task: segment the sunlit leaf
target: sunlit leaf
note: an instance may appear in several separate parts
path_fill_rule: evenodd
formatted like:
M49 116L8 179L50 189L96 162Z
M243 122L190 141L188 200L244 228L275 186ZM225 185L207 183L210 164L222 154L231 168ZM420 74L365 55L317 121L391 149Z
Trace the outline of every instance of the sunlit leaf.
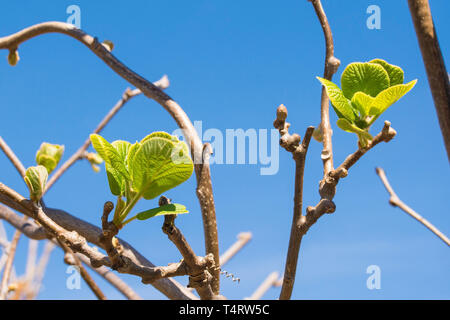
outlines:
M140 194L146 199L152 199L187 180L191 176L193 169L193 164L186 145L183 141L177 143L164 137L157 136L153 136L144 141L134 153L134 155L130 160L129 166L134 190Z
M341 77L341 85L344 96L351 100L355 93L361 91L370 96L374 97L380 92L388 88L390 84L389 76L385 69L381 65L373 63L366 63L356 62L348 65L345 69Z
M43 166L39 165L40 166L32 166L27 169L25 174L24 179L28 187L30 194L30 199L34 201L38 201L40 200L45 189L45 187L48 177L48 173L47 169Z
M187 213L189 212L184 205L178 204L170 204L144 211L137 214L137 216L136 216L138 220L145 220L156 216L176 214L182 214Z
M415 86L417 80L413 80L406 84L401 84L393 86L379 93L376 97L372 103L369 115L373 115L378 116L384 112L388 108L402 97Z
M323 78L317 77L317 78L322 84L325 88L328 96L336 112L340 118L342 117L352 122L354 121L356 117L350 102L344 95L340 88L332 82L328 80Z
M386 70L389 76L390 82L390 86L398 85L399 84L403 84L404 80L404 74L403 70L399 67L388 63L384 60L380 59L375 59L370 61L370 63L374 63L379 64Z
M360 112L361 117L366 117L369 113L369 111L373 101L375 98L372 97L368 95L363 92L356 92L353 96L351 100L352 105Z

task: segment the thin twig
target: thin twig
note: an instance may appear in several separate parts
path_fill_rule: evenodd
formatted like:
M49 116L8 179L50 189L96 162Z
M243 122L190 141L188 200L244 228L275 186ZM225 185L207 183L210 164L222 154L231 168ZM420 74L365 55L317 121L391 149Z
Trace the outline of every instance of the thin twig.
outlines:
M121 279L117 276L109 269L103 266L98 268L92 267L89 260L85 256L80 254L75 255L86 265L94 271L101 276L112 285L128 299L131 300L142 300L142 298L130 287Z
M99 300L108 300L104 294L90 275L84 267L81 262L71 249L62 241L58 240L59 244L65 253L64 260L68 265L76 266L81 276L91 290Z
M15 167L22 178L25 176L26 169L25 168L21 162L15 154L3 139L0 135L0 148L5 154L9 159L14 166Z
M8 254L2 279L0 286L0 300L5 300L8 293L8 285L13 263L14 260L18 242L20 238L21 234L20 230L16 230L14 234L11 242L9 247ZM21 162L12 150L3 139L0 135L0 147L5 154L9 159L16 169L23 179L26 170ZM26 222L28 218L26 216L22 218L22 222Z
M162 227L163 231L177 248L180 253L183 257L183 261L186 265L189 276L189 282L188 287L195 288L201 299L206 300L221 299L224 297L220 297L214 294L211 284L213 278L211 274L212 270L216 269L213 255L211 254L204 257L200 257L196 255L180 230L176 227L174 222L177 215L165 215L164 223ZM159 200L159 206L170 204L170 200L162 195Z
M321 0L310 0L322 27L325 39L326 51L325 57L324 78L331 81L333 75L337 72L340 62L334 55L334 47L333 38L330 26L324 10L320 1ZM324 176L334 169L333 168L332 135L332 131L330 123L329 108L329 99L324 88L322 88L321 101L321 119L320 128L323 138L323 148L321 156L324 168Z
M278 286L279 282L279 273L275 271L268 275L267 277L261 284L254 292L250 297L246 298L246 300L258 300L271 288L275 286Z
M377 166L376 172L390 196L389 203L393 206L399 208L422 224L426 227L443 241L450 247L450 239L448 238L433 225L419 214L407 205L402 201L400 199L396 194L390 184L383 169Z
M65 171L71 167L77 160L83 159L83 156L91 143L90 138L87 138L81 147L54 173L46 184L46 188L44 193L48 191L53 184L63 175ZM122 108L130 99L142 93L139 89L130 90L128 87L123 94L122 97L113 107L97 126L92 133L96 134L101 132L101 131ZM154 85L162 90L167 88L169 86L169 82L168 78L165 74L161 79L153 83Z
M422 55L428 78L429 84L434 101L435 106L449 161L450 161L450 91L449 76L447 72L437 36L428 0L408 0L409 7Z
M285 105L280 105L277 110L276 120L274 122L274 127L279 130L281 136L280 141L280 145L288 151L292 153L296 164L295 175L294 206L292 223L287 256L286 258L285 271L283 279L283 284L280 295L280 300L290 299L292 292L295 279L299 252L302 236L308 231L301 228L305 218L302 214L303 196L303 181L306 156L314 127L308 127L302 142L301 137L297 134L290 135L288 131L290 124L285 121L288 114Z
M222 267L232 258L250 241L252 237L252 233L250 232L242 232L238 234L237 238L238 240L223 253L220 257L220 266Z
M12 268L16 250L17 249L17 245L21 235L20 231L16 230L10 243L10 245L8 251L8 255L5 266L0 287L0 300L5 300L7 296L8 292L8 288L9 280ZM27 217L23 218L26 219Z

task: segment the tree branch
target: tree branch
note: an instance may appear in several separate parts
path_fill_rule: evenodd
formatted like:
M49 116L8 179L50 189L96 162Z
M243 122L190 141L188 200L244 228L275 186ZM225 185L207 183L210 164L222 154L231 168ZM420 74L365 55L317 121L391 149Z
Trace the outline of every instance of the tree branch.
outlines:
M252 237L252 233L250 232L240 232L237 237L239 239L220 256L220 266L222 267L232 258L250 241Z
M214 300L223 298L214 294L211 284L213 278L211 274L212 270L216 269L214 258L212 254L202 257L197 256L179 229L175 226L174 222L177 215L165 215L164 223L162 227L163 232L164 232L177 248L183 257L183 262L185 263L187 271L189 275L189 282L188 287L195 288L202 300ZM170 204L170 200L162 195L159 201L159 206Z
M90 138L87 138L81 147L52 175L46 185L45 193L49 190L54 183L62 176L64 172L68 169L77 161L83 159L86 151L91 143ZM92 133L96 134L101 132L103 129L131 98L141 94L142 92L138 89L130 90L132 89L127 88L120 99L108 113L97 126ZM153 83L157 87L162 90L166 89L169 85L168 77L165 74L161 79Z
M8 254L2 278L0 285L0 300L5 300L7 296L8 292L8 287L10 276L17 247L17 245L21 235L20 231L16 230L10 243L8 250Z
M261 284L254 292L250 297L246 298L246 300L257 300L261 299L264 295L271 287L278 286L279 284L279 279L278 281L279 276L278 272L275 271L268 275L267 277Z
M100 240L102 233L100 229L82 220L78 219L63 211L49 208L45 208L45 212L40 208L0 182L0 202L1 202L39 221L39 223L45 227L46 231L66 242L73 251L82 253L89 258L93 267L98 267L102 265L111 266L111 262L108 257L89 247L86 242L86 240L98 246L103 248L103 244ZM161 271L126 242L119 239L121 245L123 249L123 255L130 263L130 268L128 273L140 276L144 280L149 277L152 278L152 285L164 294L171 299L198 299L188 291L180 284L172 279L164 279L156 280ZM120 272L124 270L117 270Z
M331 81L333 74L335 74L340 64L340 60L334 56L334 47L333 38L330 26L320 0L310 0L322 27L325 39L326 48L324 74L324 78ZM323 161L324 171L324 176L334 169L333 168L332 135L332 131L330 123L329 108L329 99L324 88L322 86L321 103L321 119L320 128L323 138L323 148L321 157Z
M434 101L435 106L449 161L450 161L450 93L449 76L447 72L434 25L428 0L408 0L409 7L422 55L428 78L429 84Z
M404 212L408 214L426 227L443 241L450 247L450 239L448 238L433 225L419 214L416 212L402 201L400 199L396 194L390 184L383 169L378 167L377 166L376 172L390 196L389 202L392 206L397 207L404 211Z
M65 253L64 262L69 265L76 266L78 269L81 276L91 290L99 300L108 300L104 294L92 278L84 267L81 262L71 249L63 242L58 240L59 244Z
M162 107L166 109L182 130L185 138L191 149L197 181L197 188L201 187L202 193L207 195L206 197L202 196L197 193L201 208L206 239L212 239L211 244L206 247L207 253L213 254L215 261L219 262L219 256L217 230L211 180L209 176L201 178L203 173L209 172L209 163L203 163L203 144L192 123L184 111L173 99L150 82L132 71L111 54L97 39L89 35L70 24L59 22L45 22L24 29L14 34L0 38L0 49L7 49L11 51L15 51L21 43L36 36L47 33L59 33L67 35L81 42L86 46L120 76L140 90L145 96L158 102ZM214 290L217 295L219 291L219 275L216 271L214 274Z
M17 170L21 177L22 179L25 175L26 170L25 168L21 162L11 149L3 139L0 135L0 148L5 154Z
M296 164L295 177L294 206L294 210L287 256L286 261L282 287L280 295L280 300L285 300L290 299L295 279L298 258L303 231L302 226L304 218L302 214L303 196L303 179L306 155L308 150L309 143L311 139L314 127L308 127L301 143L301 137L297 134L290 135L288 131L290 124L285 121L287 117L287 110L284 105L280 105L277 110L277 116L274 122L274 127L279 130L281 136L280 141L280 145L288 151L292 153Z

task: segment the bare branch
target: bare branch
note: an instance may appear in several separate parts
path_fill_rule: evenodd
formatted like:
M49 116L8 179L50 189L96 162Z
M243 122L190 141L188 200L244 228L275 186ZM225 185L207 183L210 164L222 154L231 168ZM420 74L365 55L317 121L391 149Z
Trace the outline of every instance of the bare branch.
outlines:
M82 220L76 218L61 210L57 210L49 208L45 208L45 212L34 204L0 182L0 201L34 219L38 220L41 225L46 228L47 232L65 242L73 251L82 253L89 258L93 267L98 267L104 265L111 266L111 261L105 256L87 245L86 240L103 248L103 244L100 240L102 233L100 229ZM125 241L118 239L123 249L123 255L129 263L127 264L129 268L124 270L118 269L119 272L124 272L140 276L144 279L147 278L157 279L161 271L127 243ZM172 279L158 279L151 284L171 299L197 299L193 294L188 291L180 284Z
M205 143L203 146L202 159L202 163L199 170L199 175L197 175L197 186L196 193L200 203L204 230L206 254L213 254L215 265L220 266L219 246L218 241L217 225L215 209L213 193L211 181L211 176L209 164L210 155L212 154L212 149L209 143ZM212 283L211 283L214 294L218 295L220 286L220 269L218 268L212 270Z
M158 102L162 107L166 109L182 130L185 138L187 142L190 146L194 161L194 165L197 181L197 187L203 190L201 194L197 193L202 213L205 234L205 238L214 240L206 248L207 253L213 254L215 262L219 262L219 256L217 230L211 180L209 176L202 178L202 174L209 173L209 163L203 163L203 145L201 140L192 123L182 108L169 96L150 82L132 71L111 54L97 39L89 35L70 24L59 22L45 22L24 29L16 33L6 37L0 38L0 49L7 49L11 51L15 51L21 43L41 34L50 33L60 33L70 36L84 44L113 70L120 76L140 90L145 96ZM219 291L219 273L214 271L213 289L217 295Z
M447 72L434 25L428 0L408 0L409 7L417 36L427 74L429 83L435 106L449 161L450 161L450 92L449 77Z
M333 75L337 72L340 62L334 55L334 45L333 38L330 26L320 0L310 0L322 27L326 44L325 64L324 71L324 78L331 81ZM334 169L333 168L332 135L332 131L330 123L329 108L329 99L324 88L322 88L321 101L321 119L320 128L323 138L323 148L321 157L323 161L324 171L324 176Z
M8 254L5 266L3 273L2 280L0 286L0 300L5 300L8 293L8 290L9 280L12 268L16 250L17 249L17 245L21 235L20 231L16 230L11 241L10 245L8 249ZM27 217L23 218L27 220Z
M91 143L90 138L87 138L83 144L62 166L57 170L54 173L49 180L46 185L46 189L44 193L48 191L55 182L62 176L64 172L68 169L77 161L84 158L84 155ZM92 133L96 134L101 132L103 129L122 108L130 99L142 93L139 89L130 90L132 89L127 88L123 94L122 97L114 106L102 120L94 130ZM154 85L162 90L167 88L169 86L169 82L168 78L165 74L161 79L153 83Z
M183 257L183 260L186 265L186 268L189 275L189 282L188 287L195 288L202 300L206 300L221 299L222 297L215 295L212 289L211 284L212 278L211 271L216 268L213 255L211 254L204 257L200 257L196 255L180 230L176 227L174 223L176 215L165 215L164 223L162 227L163 231L177 248ZM162 206L170 203L169 199L161 195L158 205Z
M261 284L254 292L250 297L246 298L246 300L257 300L261 299L264 295L270 288L278 285L279 279L279 273L275 271L268 275L267 277Z
M34 222L30 221L24 221L23 218L18 215L6 206L0 205L0 219L7 221L10 224L16 229L25 234L28 238L36 240L43 240L47 238L47 234L44 228L40 226L37 226Z
M133 290L121 279L117 276L109 269L103 266L96 268L92 267L88 258L80 254L75 255L86 265L101 276L112 285L127 298L131 300L141 300L142 298Z
M66 264L71 265L77 267L81 276L91 290L99 300L108 300L104 294L92 278L84 267L81 262L71 249L62 241L58 240L59 244L65 253L64 260Z
M300 136L297 134L290 135L288 131L290 124L285 121L287 117L287 110L284 105L280 105L277 110L277 116L273 126L278 129L281 136L280 141L280 145L288 151L292 153L296 164L295 177L294 204L294 210L287 256L286 258L285 271L283 279L283 284L280 295L280 300L290 299L292 292L295 279L297 264L301 241L302 237L306 231L299 227L303 224L304 216L302 215L303 197L303 179L306 155L308 150L309 143L313 133L314 127L308 127L302 142Z
M450 247L450 239L448 238L433 225L419 214L416 212L402 201L400 199L396 194L390 184L383 169L378 167L377 166L376 172L390 196L389 203L393 206L399 208L422 224L426 227L443 241Z
M250 232L242 232L238 234L237 239L239 239L220 256L220 266L222 267L232 258L250 241L252 237L252 233Z
M26 169L18 158L3 139L0 135L0 148L5 154L6 155L17 170L21 177L25 176Z

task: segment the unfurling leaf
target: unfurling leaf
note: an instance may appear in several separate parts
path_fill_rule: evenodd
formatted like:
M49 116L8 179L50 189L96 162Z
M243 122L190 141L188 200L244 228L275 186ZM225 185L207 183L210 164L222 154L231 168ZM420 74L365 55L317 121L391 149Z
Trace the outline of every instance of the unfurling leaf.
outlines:
M370 63L375 63L380 65L385 69L388 74L390 81L390 86L393 86L399 84L403 84L404 80L404 74L403 70L399 67L388 63L384 60L380 59L375 59L370 61Z
M40 166L35 166L29 167L26 171L24 178L29 190L30 194L30 199L36 202L40 200L45 189L45 187L48 177L48 173L47 169L43 166L39 165Z
M174 137L167 134L158 132L144 138L139 147L135 147L130 150L133 154L130 158L129 167L134 190L140 194L146 199L152 199L158 196L164 192L175 187L188 179L191 175L193 171L193 165L187 145Z
M370 108L369 115L373 115L377 116L387 110L391 105L397 101L402 97L415 86L417 80L414 80L406 84L401 84L395 85L379 93L373 101Z
M366 63L356 62L348 65L343 72L341 79L341 83L342 91L347 98L351 99L356 92L361 91L370 96L374 97L380 92L388 88L390 84L389 76L385 69L381 65L374 63Z
M36 164L44 166L47 170L50 174L56 167L61 159L64 152L64 145L59 145L43 142L40 147L36 154Z
M182 214L187 213L189 212L184 205L178 204L168 204L163 206L144 211L137 214L136 217L139 220L145 220L156 216L176 214Z
M323 78L317 77L317 78L322 84L325 88L328 96L335 109L336 112L340 118L344 118L352 122L354 121L356 117L353 109L349 100L344 95L341 89L337 85L332 82L328 80Z
M357 133L361 147L365 147L372 140L372 136L368 132L374 121L390 106L397 101L410 90L414 87L416 80L403 85L404 77L403 71L399 66L392 65L381 59L375 59L365 63L357 62L349 64L345 69L341 77L341 86L342 90L335 84L330 81L317 77L324 86L334 109L339 118L337 125L345 131Z

